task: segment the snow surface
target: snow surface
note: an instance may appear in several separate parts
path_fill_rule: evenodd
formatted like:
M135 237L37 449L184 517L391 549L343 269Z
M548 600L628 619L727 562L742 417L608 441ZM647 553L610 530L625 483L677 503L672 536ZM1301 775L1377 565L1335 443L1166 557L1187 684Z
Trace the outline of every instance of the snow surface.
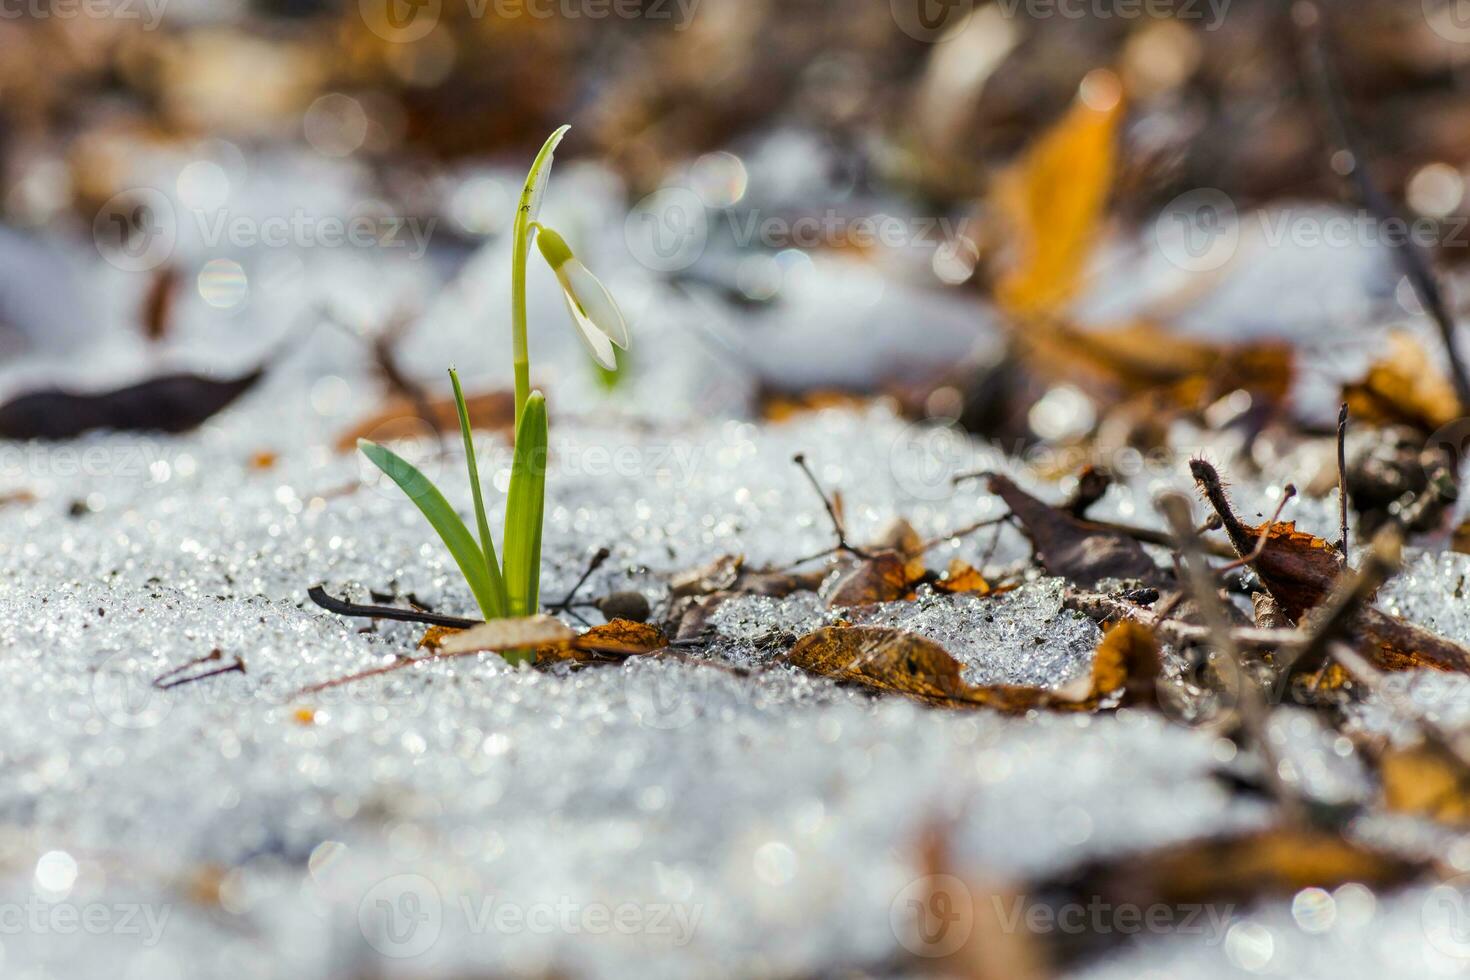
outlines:
M772 630L804 631L834 618L814 597L736 599L718 611L710 644L683 651L718 666L647 660L573 672L512 670L491 654L432 664L302 698L295 691L412 654L422 627L342 620L305 600L313 583L362 602L376 589L466 615L474 606L449 557L403 496L332 441L381 400L363 344L347 330L302 326L301 311L325 306L352 329L369 330L408 300L426 313L405 360L440 390L443 367L458 361L472 387L504 384L507 243L492 240L451 283L433 263L333 252L244 257L248 302L220 311L189 287L166 359L118 333L86 357L41 352L0 372L7 393L40 376L103 387L169 364L232 375L269 356L262 386L194 434L172 438L95 434L65 445L0 445L0 490L35 494L0 511L0 974L8 978L333 978L483 976L798 976L887 969L904 962L906 902L925 874L921 843L937 825L951 828L955 868L993 880L1043 880L1086 862L1265 822L1265 807L1230 790L1231 743L1153 712L1015 719L935 710L855 691L771 662L761 642ZM813 305L764 312L745 342L704 316L709 301L620 257L621 219L605 174L566 170L592 220L583 235L589 260L629 302L635 337L628 384L603 394L577 351L548 276L533 280L534 362L553 412L543 596L564 595L599 546L613 551L583 594L635 588L662 604L667 574L740 553L751 566L780 566L833 544L826 516L791 456L803 451L825 487L842 490L852 539L871 540L895 516L938 538L1004 512L999 502L949 478L981 464L1016 470L992 448L944 430L912 426L883 409L812 414L779 426L748 421L751 396L773 358L731 355L773 331L796 350ZM1421 911L1454 896L1418 891L1381 899L1352 887L1236 911L1219 936L1144 936L1077 976L1388 975L1408 964L1465 969L1453 934L1426 927ZM1060 582L1040 578L993 600L932 595L868 615L943 641L974 682L1059 686L1087 672L1098 629L1060 605ZM1289 712L1278 718L1285 777L1326 803L1362 798L1370 789L1351 745ZM1229 459L1230 438L1180 432L1188 451L1138 467L1099 507L1098 514L1158 526L1150 501L1160 490L1191 488L1184 462L1195 451ZM1427 558L1382 601L1465 641L1470 623L1447 599L1464 560ZM1243 514L1269 511L1300 459L1267 455L1231 483ZM403 446L463 509L469 504L457 439ZM152 679L217 651L198 671L243 660L245 670L160 692ZM505 443L485 435L479 453L491 500L502 499L510 461ZM1335 529L1334 501L1293 500L1285 515L1324 537ZM930 567L985 554L989 533L952 539L930 552ZM104 269L102 292L131 302L145 280ZM993 567L1025 558L1027 545L1011 530L996 544ZM1040 495L1059 500L1070 487L1019 474ZM872 368L839 356L833 379ZM914 333L885 312L870 329ZM829 345L833 323L817 324L810 337ZM939 357L956 357L949 326Z

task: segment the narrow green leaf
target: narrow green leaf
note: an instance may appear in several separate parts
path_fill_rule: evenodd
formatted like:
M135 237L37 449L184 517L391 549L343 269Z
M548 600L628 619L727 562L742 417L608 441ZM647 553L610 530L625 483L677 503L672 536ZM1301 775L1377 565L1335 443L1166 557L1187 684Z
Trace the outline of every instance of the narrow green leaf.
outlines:
M511 616L533 616L539 608L539 580L548 438L548 424L544 397L538 392L532 392L527 401L517 432L507 504L504 550L504 576Z
M467 527L433 483L411 464L386 448L366 440L359 440L359 449L375 465L398 485L423 514L441 538L454 558L471 589L482 612L489 619L503 614L495 612L497 597L487 570L484 556Z
M450 368L449 373L453 388L466 455L470 483L477 522L482 554L491 583L496 602L495 617L505 617L508 607L505 587L483 500L469 416L461 385L455 370Z

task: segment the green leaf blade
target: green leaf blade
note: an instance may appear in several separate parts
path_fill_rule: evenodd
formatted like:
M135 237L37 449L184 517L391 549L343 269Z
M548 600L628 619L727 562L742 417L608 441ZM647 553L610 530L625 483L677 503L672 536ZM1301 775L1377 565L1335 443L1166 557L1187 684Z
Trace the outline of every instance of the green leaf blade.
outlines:
M483 562L486 567L495 601L494 617L505 617L508 612L508 600L498 557L490 530L484 504L468 411L461 385L455 370L450 368L449 373L453 388L466 456L469 477L477 523Z
M533 616L539 608L539 583L548 439L548 423L544 396L534 391L528 399L516 433L515 449L507 501L504 549L504 577L511 616Z
M386 448L366 440L359 440L359 450L407 495L439 535L455 560L475 597L483 615L494 619L497 598L486 566L485 557L467 527L433 483L409 462Z

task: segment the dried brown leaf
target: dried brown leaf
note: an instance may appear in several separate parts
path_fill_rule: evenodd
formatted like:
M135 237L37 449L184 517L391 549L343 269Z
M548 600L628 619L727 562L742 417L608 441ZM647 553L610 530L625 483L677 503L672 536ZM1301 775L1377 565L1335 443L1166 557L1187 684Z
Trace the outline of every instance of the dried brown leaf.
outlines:
M1095 588L1101 580L1111 578L1158 582L1162 577L1159 568L1136 540L1121 533L1082 521L1029 495L1008 478L998 473L988 477L990 491L1000 496L1023 526L1034 546L1039 560L1047 571L1084 588Z
M789 663L817 674L945 706L983 706L1014 714L1041 709L1076 712L1095 711L1114 695L1129 688L1131 679L1138 678L1140 699L1148 699L1158 668L1158 649L1150 631L1136 624L1121 624L1113 628L1100 643L1091 674L1062 691L1012 686L971 686L962 679L960 664L948 651L932 640L894 628L870 626L837 626L820 629L800 639L787 654Z
M911 574L910 562L895 552L886 552L857 562L852 568L839 575L822 593L828 608L854 607L911 598L916 580ZM924 572L920 564L920 576Z

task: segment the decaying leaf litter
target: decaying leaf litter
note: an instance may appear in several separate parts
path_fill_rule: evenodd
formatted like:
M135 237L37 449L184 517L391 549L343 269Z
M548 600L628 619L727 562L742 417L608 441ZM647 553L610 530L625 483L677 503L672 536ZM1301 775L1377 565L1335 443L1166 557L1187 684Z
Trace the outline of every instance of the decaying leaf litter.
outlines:
M355 465L319 448L399 417L369 401L293 433L305 397L290 374L198 435L163 444L146 491L96 477L39 482L18 553L51 584L31 586L12 557L2 630L17 656L0 668L38 710L16 717L8 757L23 774L18 799L104 798L108 806L47 809L23 824L1 867L22 876L35 872L34 849L104 855L84 869L97 893L166 896L198 949L242 925L249 944L299 938L297 970L330 976L337 923L294 922L312 908L354 908L405 861L447 898L487 883L524 903L608 893L676 907L704 924L655 938L672 976L746 957L765 973L916 967L934 951L890 922L891 905L927 875L958 879L964 892L922 884L920 899L964 897L986 943L947 951L942 962L960 975L990 975L1001 947L1014 976L1154 968L1190 935L1160 939L1161 952L1111 936L1018 933L995 910L1025 898L1216 911L1219 943L1176 952L1185 970L1258 952L1264 933L1281 964L1337 955L1298 914L1304 894L1362 930L1414 924L1458 868L1468 772L1458 726L1439 702L1470 666L1470 626L1444 605L1428 617L1409 575L1457 600L1469 568L1443 545L1458 514L1457 445L1446 460L1435 431L1460 416L1454 381L1424 382L1439 353L1427 342L1399 339L1361 380L1346 378L1348 465L1339 475L1334 434L1300 437L1288 426L1295 351L1280 343L1224 345L1175 338L1166 322L1084 327L1067 319L1105 213L1123 95L1104 74L995 189L1017 246L995 269L1014 369L1084 391L1103 412L1083 459L1122 446L1155 450L1159 466L1139 476L1033 464L972 448L941 490L916 481L894 454L915 432L885 404L800 415L781 425L680 423L654 437L701 449L700 465L681 472L666 459L635 477L568 471L552 495L549 618L473 625L447 563ZM613 939L579 952L534 935L488 937L450 921L432 967L622 973L647 949ZM648 427L588 416L558 449L569 458L613 439L646 441ZM59 750L122 731L130 740L97 756ZM512 671L494 651L535 647L536 667ZM506 427L500 392L485 392L486 431ZM1338 481L1354 508L1346 542L1338 532ZM787 941L789 953L756 955L744 936ZM1053 194L1061 164L1094 176ZM72 671L61 691L41 683L58 659ZM139 701L128 694L141 681L165 692ZM180 669L206 674L167 694ZM62 485L84 503L63 517ZM146 859L165 840L178 861ZM335 608L305 594L318 581ZM457 468L452 447L427 455Z

